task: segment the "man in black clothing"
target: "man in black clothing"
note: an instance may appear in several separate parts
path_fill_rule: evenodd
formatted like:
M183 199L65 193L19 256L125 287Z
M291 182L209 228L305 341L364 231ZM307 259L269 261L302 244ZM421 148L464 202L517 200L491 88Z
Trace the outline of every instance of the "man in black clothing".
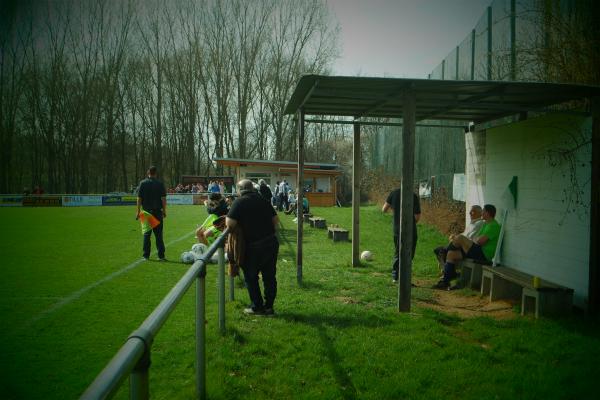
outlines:
M279 222L277 214L269 202L264 199L254 188L250 180L245 179L237 183L240 197L235 200L227 216L226 223L229 229L241 229L245 245L244 261L242 267L251 303L250 307L244 310L245 314L258 315L274 315L273 307L277 291L276 267L279 245L275 232ZM264 302L260 289L258 276L260 272L262 276L264 291Z
M157 179L157 167L151 166L147 172L148 177L140 182L138 189L136 220L139 216L141 208L155 217L161 222L150 231L144 233L143 246L143 256L146 260L150 258L151 242L150 237L152 232L154 233L159 261L166 261L165 254L165 247L163 239L163 221L166 216L166 190L164 184Z
M393 235L395 247L395 252L392 263L392 278L394 283L398 281L399 265L399 242L400 220L400 215L401 211L400 207L401 193L401 189L396 189L391 192L385 202L382 208L382 212L386 213L389 209L393 210ZM421 213L419 197L413 193L413 227L414 237L411 257L414 258L417 241L417 232L416 223L420 220Z

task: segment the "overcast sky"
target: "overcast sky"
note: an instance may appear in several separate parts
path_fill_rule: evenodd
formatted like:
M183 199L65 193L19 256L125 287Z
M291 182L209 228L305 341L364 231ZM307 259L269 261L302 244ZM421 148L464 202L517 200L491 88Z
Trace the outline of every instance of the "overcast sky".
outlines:
M341 57L333 66L333 75L346 75L379 76L413 78L424 78L469 34L493 0L328 0L328 4L339 21L341 29L340 38L342 49Z

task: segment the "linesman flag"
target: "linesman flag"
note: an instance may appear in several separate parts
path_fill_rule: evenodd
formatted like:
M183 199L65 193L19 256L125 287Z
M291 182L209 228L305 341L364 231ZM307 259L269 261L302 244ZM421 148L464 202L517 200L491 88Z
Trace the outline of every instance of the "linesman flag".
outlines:
M142 234L144 234L150 231L154 228L160 224L160 221L154 216L150 213L142 209L139 214L139 218L141 225Z

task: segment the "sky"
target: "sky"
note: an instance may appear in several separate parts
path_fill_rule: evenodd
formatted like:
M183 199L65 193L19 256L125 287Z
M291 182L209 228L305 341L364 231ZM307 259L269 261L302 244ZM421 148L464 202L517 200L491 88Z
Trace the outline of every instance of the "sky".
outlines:
M340 43L342 47L341 57L333 64L333 75L394 77L405 78L425 78L471 32L493 0L328 0L328 5L340 24Z

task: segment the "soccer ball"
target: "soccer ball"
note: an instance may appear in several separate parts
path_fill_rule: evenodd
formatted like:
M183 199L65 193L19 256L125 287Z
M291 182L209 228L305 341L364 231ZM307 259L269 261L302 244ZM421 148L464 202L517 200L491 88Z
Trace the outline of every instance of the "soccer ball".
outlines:
M186 264L193 264L196 260L197 255L193 252L185 252L181 254L181 261Z
M371 261L373 257L373 255L371 251L366 250L361 253L360 257L362 261Z

